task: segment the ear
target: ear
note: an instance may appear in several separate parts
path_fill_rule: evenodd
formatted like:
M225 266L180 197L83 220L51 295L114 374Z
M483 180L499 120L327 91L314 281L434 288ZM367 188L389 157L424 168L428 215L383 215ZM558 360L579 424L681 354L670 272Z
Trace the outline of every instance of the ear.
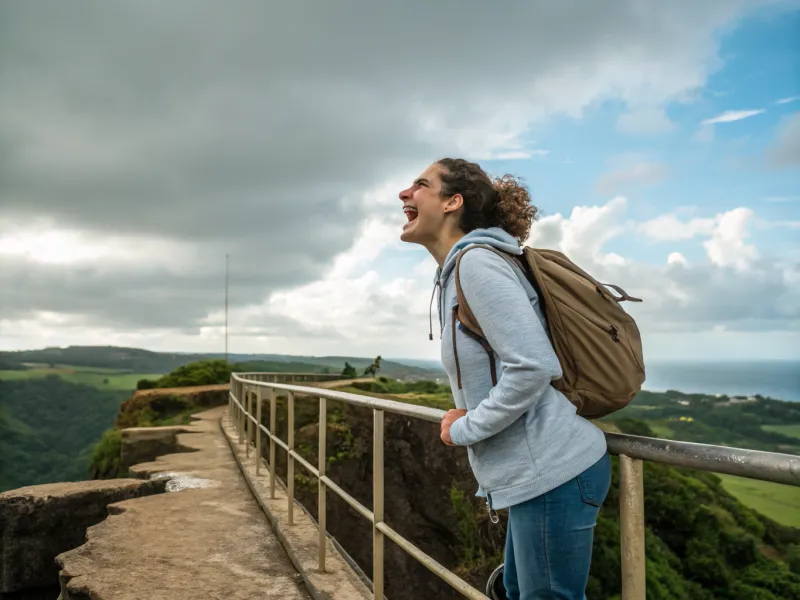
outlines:
M448 201L444 208L444 213L451 213L456 211L463 206L463 198L461 194L456 194L451 196Z

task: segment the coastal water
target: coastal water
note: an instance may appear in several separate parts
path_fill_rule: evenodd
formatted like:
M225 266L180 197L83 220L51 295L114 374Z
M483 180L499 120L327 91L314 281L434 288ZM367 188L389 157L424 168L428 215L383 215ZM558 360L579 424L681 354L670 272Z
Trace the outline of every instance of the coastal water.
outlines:
M733 362L675 361L647 361L646 366L646 379L644 389L655 391L663 391L671 389L689 393L723 394L730 395L753 395L758 394L775 399L800 402L800 361L743 361ZM437 371L442 371L441 362L432 360L396 359L400 362Z
M776 399L790 401L800 401L800 361L753 361L743 362L653 361L646 364L646 381L643 388L654 391L677 390L689 393L699 393L737 395L753 395L758 394Z

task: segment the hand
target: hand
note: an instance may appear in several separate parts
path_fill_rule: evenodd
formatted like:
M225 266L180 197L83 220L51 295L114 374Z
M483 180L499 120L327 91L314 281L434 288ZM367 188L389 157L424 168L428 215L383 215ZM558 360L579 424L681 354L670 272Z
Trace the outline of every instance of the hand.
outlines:
M466 416L468 410L462 409L451 409L446 412L442 419L441 424L440 439L447 445L454 446L450 436L450 430L453 423L460 418Z

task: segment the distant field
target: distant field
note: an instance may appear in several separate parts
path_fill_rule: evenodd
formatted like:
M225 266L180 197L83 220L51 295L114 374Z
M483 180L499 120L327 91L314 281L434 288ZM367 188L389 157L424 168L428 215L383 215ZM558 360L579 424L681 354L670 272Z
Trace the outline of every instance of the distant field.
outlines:
M782 434L800 439L800 424L791 424L787 425L763 425L762 429Z
M118 374L126 373L120 369L90 366L77 366L56 364L52 367L45 363L24 363L25 366L33 370L38 370L42 369L47 370L56 370L72 372L86 372L95 373Z
M673 431L668 426L652 422L648 422L648 424L654 433L656 437L670 439L673 435Z
M729 475L719 475L726 490L747 506L754 509L777 522L789 526L800 527L800 488L791 486L737 477Z
M0 371L0 380L14 380L45 377L51 375L56 375L68 382L87 385L100 389L121 390L134 390L138 381L143 378L153 379L158 378L162 374L149 374L121 373L109 369L86 367L57 366L51 367L43 366L22 371L13 370L9 371Z

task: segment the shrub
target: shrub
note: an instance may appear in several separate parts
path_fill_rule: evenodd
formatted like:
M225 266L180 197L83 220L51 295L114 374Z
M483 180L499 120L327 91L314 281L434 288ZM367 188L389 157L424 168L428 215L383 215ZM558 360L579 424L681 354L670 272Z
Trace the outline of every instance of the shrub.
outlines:
M91 474L94 479L103 479L114 478L120 476L119 470L121 451L121 431L118 429L109 429L104 432L100 440L93 448L91 459Z
M141 379L137 382L136 389L141 390L152 389L157 387L157 382L152 380L145 379Z
M227 383L230 379L232 368L230 364L223 360L204 360L187 364L160 378L154 387L163 388L195 386Z

